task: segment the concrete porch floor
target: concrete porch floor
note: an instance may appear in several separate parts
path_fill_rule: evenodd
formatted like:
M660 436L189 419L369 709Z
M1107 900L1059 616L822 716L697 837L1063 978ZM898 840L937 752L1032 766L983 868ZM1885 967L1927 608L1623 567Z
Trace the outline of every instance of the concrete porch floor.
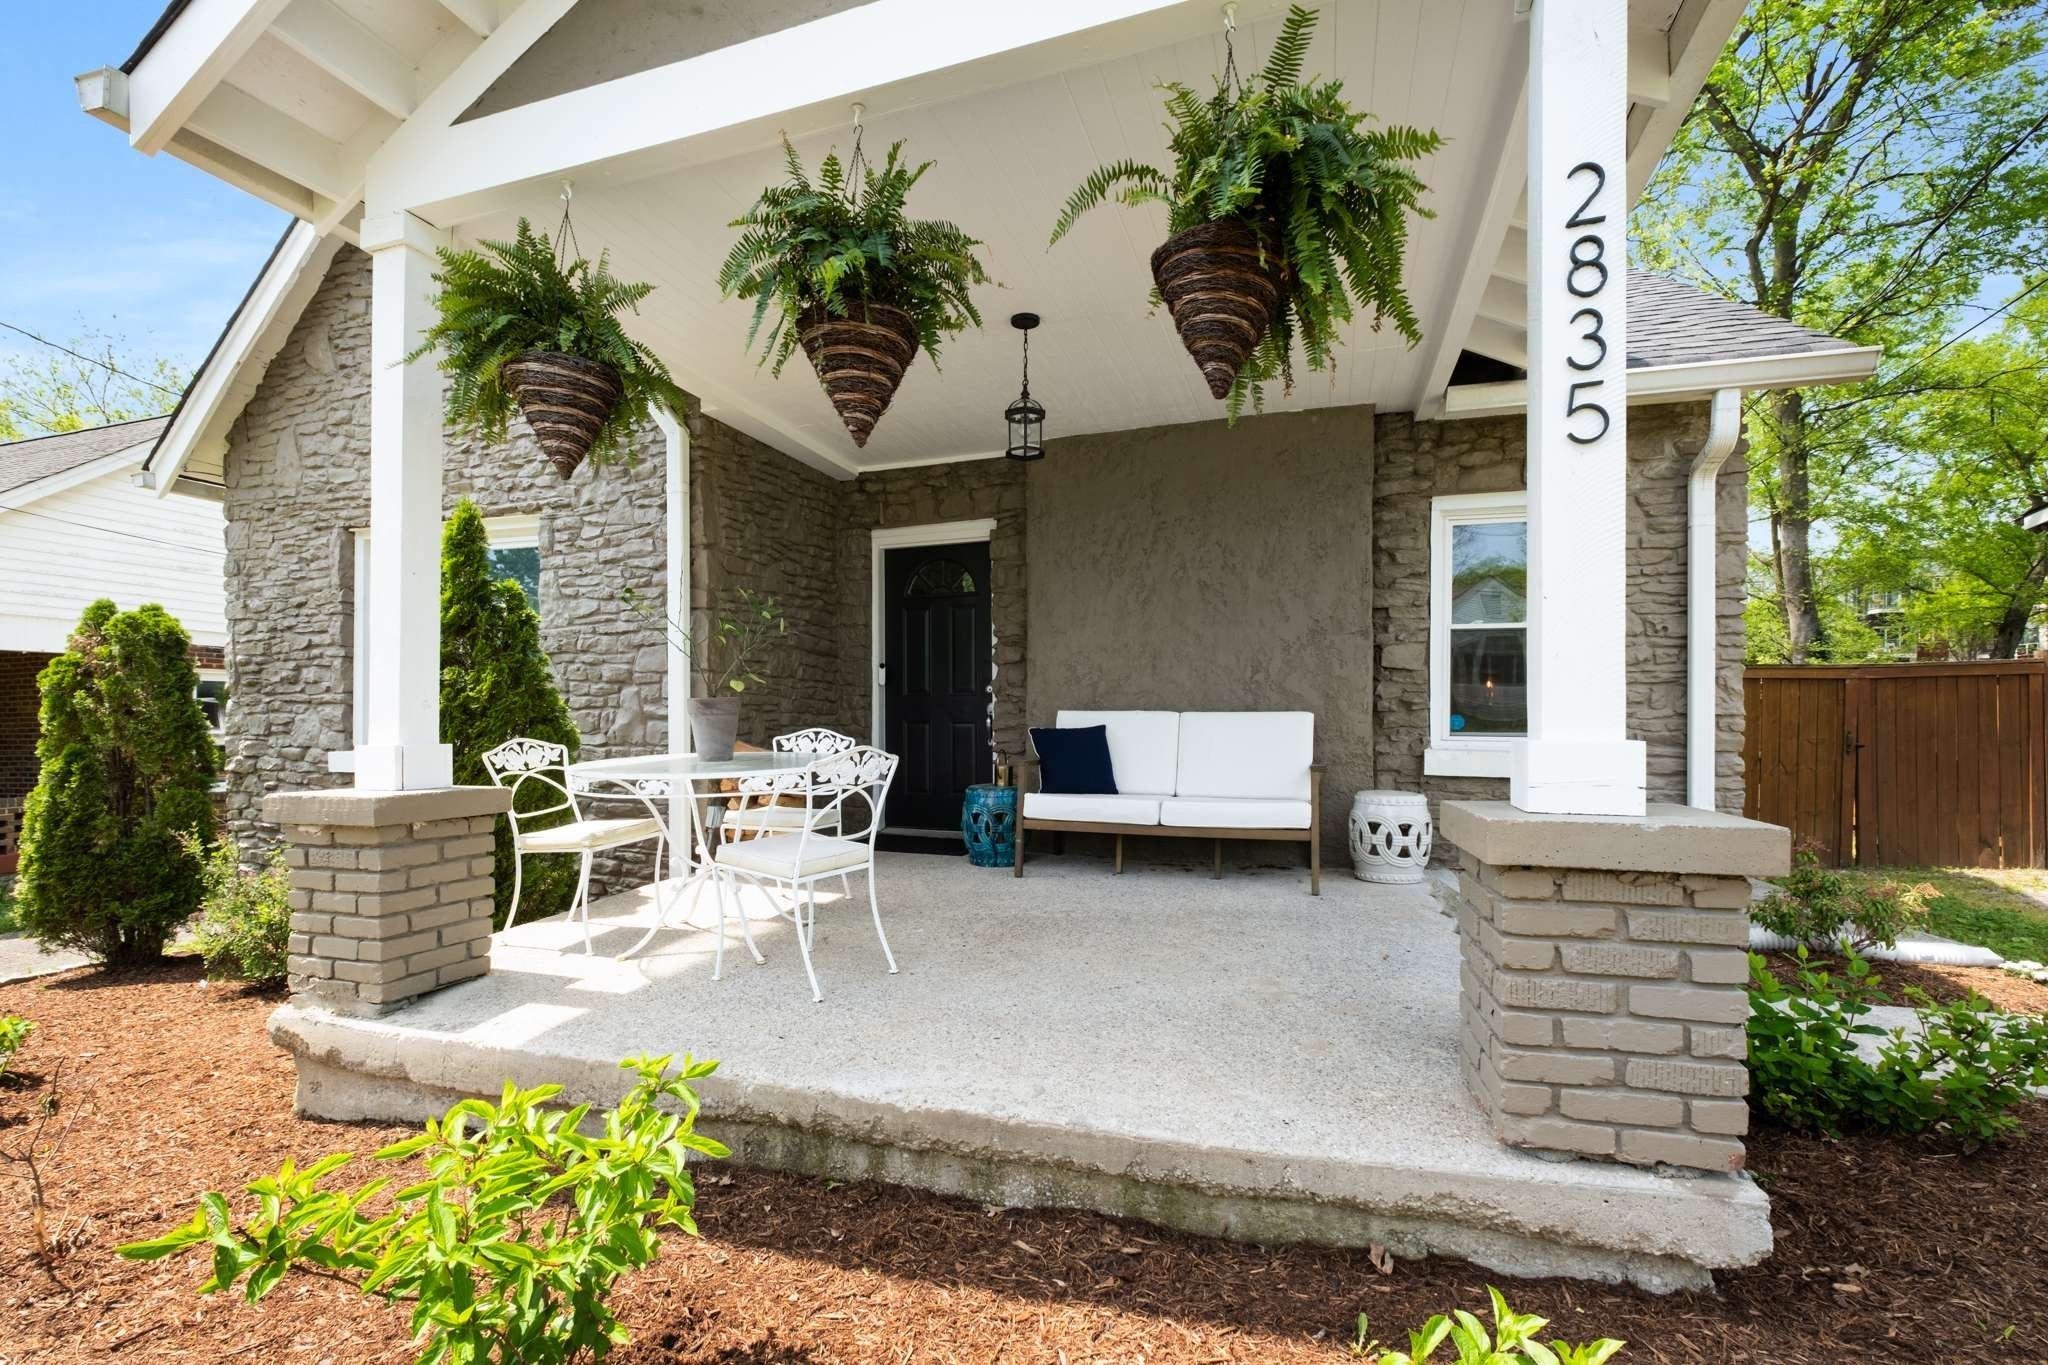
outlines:
M272 1036L298 1056L301 1111L330 1118L421 1119L462 1094L496 1094L505 1079L563 1084L570 1099L606 1102L621 1091L620 1057L687 1051L722 1062L703 1089L705 1127L751 1164L922 1186L1002 1205L1079 1206L1246 1241L1382 1242L1401 1255L1450 1254L1510 1275L1568 1274L1667 1289L1706 1283L1710 1269L1755 1263L1771 1250L1767 1198L1744 1175L1675 1177L1593 1161L1555 1161L1500 1146L1463 1086L1458 1065L1458 955L1454 929L1427 886L1369 887L1338 871L1312 899L1301 868L1238 869L1219 882L1197 869L1141 865L1116 878L1099 859L1035 857L1022 880L949 856L881 854L877 886L901 974L887 975L857 877L852 904L821 892L815 962L826 1001L813 1004L787 923L755 924L766 966L755 966L734 934L721 982L711 981L712 934L693 928L664 932L632 963L609 959L643 932L653 908L647 891L608 897L594 907L595 956L584 956L580 929L552 919L498 935L489 976L441 991L378 1021L287 1005L272 1018ZM708 888L693 918L716 915Z

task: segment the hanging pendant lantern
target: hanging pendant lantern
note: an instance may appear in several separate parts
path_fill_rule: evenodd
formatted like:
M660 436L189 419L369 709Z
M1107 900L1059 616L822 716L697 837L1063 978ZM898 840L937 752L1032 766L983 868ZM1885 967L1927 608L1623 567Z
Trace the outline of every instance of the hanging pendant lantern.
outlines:
M1032 313L1019 313L1012 316L1011 324L1023 334L1023 376L1020 396L1007 407L1005 413L1008 435L1005 458L1022 461L1038 460L1044 458L1043 433L1044 407L1032 398L1029 389L1028 362L1029 331L1039 325L1040 317Z

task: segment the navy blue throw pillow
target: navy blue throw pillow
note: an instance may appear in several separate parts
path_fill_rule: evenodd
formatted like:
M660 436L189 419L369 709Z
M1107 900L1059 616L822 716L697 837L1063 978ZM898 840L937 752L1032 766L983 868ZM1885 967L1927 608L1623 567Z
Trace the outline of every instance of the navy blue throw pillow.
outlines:
M1033 727L1030 731L1033 746L1040 760L1041 791L1054 794L1117 794L1104 725L1068 728Z

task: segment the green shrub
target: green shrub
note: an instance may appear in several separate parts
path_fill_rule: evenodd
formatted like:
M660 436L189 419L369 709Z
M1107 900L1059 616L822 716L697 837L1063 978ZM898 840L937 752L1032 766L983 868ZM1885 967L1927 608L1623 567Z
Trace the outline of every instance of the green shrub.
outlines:
M1625 1341L1603 1339L1577 1346L1557 1339L1545 1346L1534 1335L1549 1324L1545 1317L1514 1313L1498 1289L1487 1287L1493 1305L1494 1327L1491 1335L1475 1315L1460 1309L1448 1316L1437 1314L1409 1333L1408 1351L1381 1351L1378 1341L1368 1341L1368 1315L1359 1314L1352 1354L1371 1358L1379 1365L1424 1365L1448 1339L1455 1354L1451 1365L1602 1365L1623 1349Z
M20 923L43 947L78 949L110 965L155 961L172 934L199 908L199 860L187 851L186 837L210 843L215 828L210 792L219 760L197 692L187 633L162 607L148 604L124 613L104 598L88 606L65 651L40 674L39 780L26 803L17 895Z
M207 1193L190 1222L166 1236L118 1248L130 1260L155 1260L198 1245L210 1248L212 1273L199 1292L223 1292L242 1282L245 1299L254 1304L294 1273L339 1280L408 1309L422 1362L498 1362L537 1365L602 1359L628 1336L605 1301L615 1279L656 1259L664 1225L695 1236L693 1182L684 1164L689 1151L722 1158L728 1149L693 1132L699 1104L689 1083L711 1073L718 1064L685 1059L671 1075L671 1058L635 1058L620 1064L640 1078L593 1135L580 1131L590 1107L543 1109L560 1086L520 1090L508 1082L499 1104L465 1099L415 1137L380 1150L379 1160L423 1159L425 1177L386 1196L388 1177L345 1191L320 1187L351 1156L332 1154L301 1170L288 1160L276 1175L251 1182L257 1212L238 1226L222 1193Z
M220 841L210 851L188 850L201 859L202 913L194 937L209 978L268 983L285 978L290 930L289 882L282 849L273 850L260 869L243 869L232 841Z
M1751 919L1765 929L1818 952L1845 949L1860 952L1872 946L1893 947L1901 933L1923 922L1932 887L1891 882L1867 882L1823 866L1812 848L1798 849L1792 873L1776 882L1779 889L1750 908Z
M13 1054L19 1050L36 1027L33 1022L21 1016L0 1016L0 1076L4 1076Z
M15 877L10 876L0 876L0 934L12 933L18 926L17 919L17 904L14 892Z
M1772 978L1761 957L1752 954L1748 1054L1753 1102L1786 1126L1836 1135L1851 1127L1908 1133L1940 1133L1972 1144L2004 1137L2018 1125L2012 1111L2048 1082L2048 1017L2002 1012L1974 994L1963 1001L1939 1005L1918 988L1906 988L1906 1000L1921 1013L1921 1030L1885 1030L1866 1021L1872 1005L1889 999L1865 960L1851 952L1841 976L1812 967L1800 949L1796 993ZM1856 1051L1858 1038L1883 1039L1874 1064Z
M459 785L489 785L482 755L511 738L528 737L564 746L573 761L581 739L556 683L541 640L539 616L516 581L492 575L488 537L480 510L468 498L457 503L444 528L441 574L441 737L453 750L453 779ZM529 855L524 868L521 919L525 922L566 911L574 895L577 870L576 854ZM509 911L514 883L514 847L509 819L499 818L496 829L494 926L502 927ZM523 812L559 804L562 794L539 782L527 782L516 801Z

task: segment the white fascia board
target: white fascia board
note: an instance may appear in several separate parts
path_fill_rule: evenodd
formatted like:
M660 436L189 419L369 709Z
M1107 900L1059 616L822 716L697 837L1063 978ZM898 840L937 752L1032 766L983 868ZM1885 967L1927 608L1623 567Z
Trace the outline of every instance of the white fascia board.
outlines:
M152 442L143 441L68 470L62 471L0 493L0 515L24 509L36 502L107 475L139 467L148 454Z
M175 131L164 148L170 155L295 216L309 218L324 209L323 200L311 190L220 145L188 128ZM127 134L130 130L128 77L115 68L101 68L73 78L82 112Z
M864 101L870 117L1117 57L1215 31L1219 19L1211 7L1178 0L988 0L966 7L954 0L877 0L861 6L645 71L457 124L472 83L436 91L370 160L367 189L374 209L407 209L446 227L496 207L498 192L574 172L624 179L700 163L769 144L785 129L793 136L845 123L852 100ZM536 36L514 35L538 0L529 0L475 54L507 40L521 49ZM1242 0L1240 25L1280 12L1280 0Z
M184 468L196 451L224 452L229 430L322 279L340 244L338 238L321 236L304 221L294 224L215 351L193 382L151 458L145 475L159 497L173 491Z
M165 149L190 116L215 89L284 8L288 0L191 0L128 76L131 145L151 156Z
M1626 376L1629 404L1638 405L1692 398L1706 399L1720 389L1735 388L1747 391L1856 383L1873 375L1882 356L1881 348L1873 346L1629 369ZM1447 420L1519 414L1526 408L1526 381L1516 381L1455 386L1446 390L1439 416Z
M1741 19L1748 0L1682 0L1665 34L1670 75L1661 103L1642 102L1649 115L1627 158L1627 189L1631 205L1641 195Z

